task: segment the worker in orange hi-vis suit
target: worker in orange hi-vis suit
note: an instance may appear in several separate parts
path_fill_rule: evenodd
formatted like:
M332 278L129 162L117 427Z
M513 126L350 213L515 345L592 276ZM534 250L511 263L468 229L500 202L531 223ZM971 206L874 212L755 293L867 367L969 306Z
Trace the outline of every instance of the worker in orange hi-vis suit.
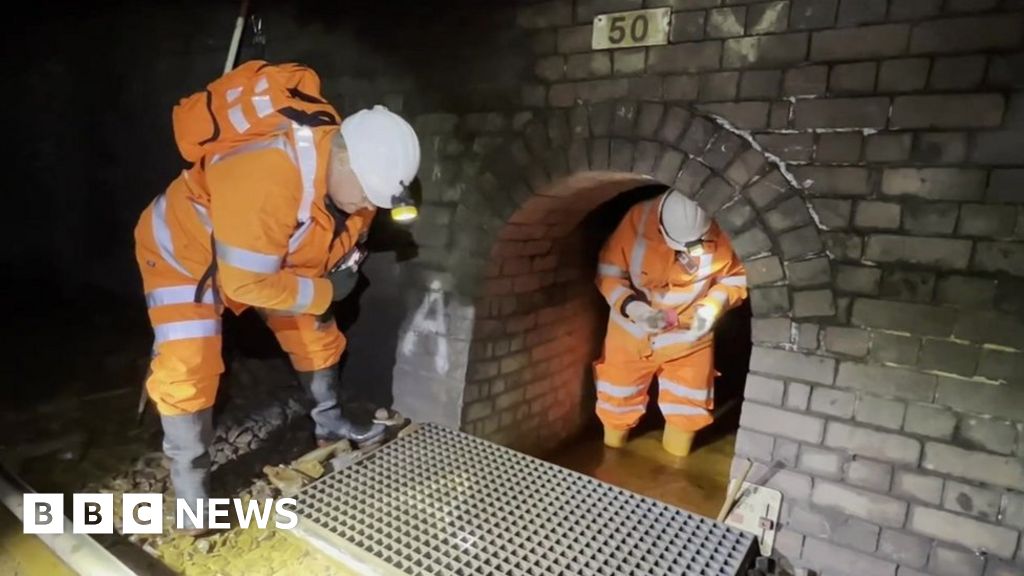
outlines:
M714 368L713 363L713 328L718 317L747 297L745 270L726 237L696 203L674 190L633 206L600 251L596 284L611 308L602 357L594 365L597 400L596 411L605 429L605 445L616 447L624 446L629 432L645 413L651 379L657 376L659 387L658 405L667 422L663 437L663 449L679 457L689 453L695 433L712 422Z
M221 354L221 315L225 307L238 314L251 306L259 311L288 355L314 405L311 414L319 444L346 438L360 443L383 433L381 424L358 426L342 415L338 399L338 363L347 343L327 309L354 289L368 228L377 208L389 208L394 219L416 216L407 188L419 170L420 147L411 125L380 105L344 119L320 96L319 76L304 66L253 61L240 66L176 105L172 116L176 142L185 160L191 163L143 212L135 230L136 254L155 338L146 391L159 410L174 491L194 507L197 498L208 498L213 406L223 365Z

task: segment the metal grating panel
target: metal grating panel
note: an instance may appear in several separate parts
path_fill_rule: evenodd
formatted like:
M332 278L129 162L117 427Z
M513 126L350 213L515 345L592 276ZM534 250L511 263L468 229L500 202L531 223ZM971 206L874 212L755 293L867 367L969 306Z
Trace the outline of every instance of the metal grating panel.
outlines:
M367 458L310 484L299 493L297 512L302 520L335 537L349 550L377 559L409 576L461 575L684 576L733 576L745 569L757 546L754 536L719 523L448 428L427 424L411 434L387 444Z

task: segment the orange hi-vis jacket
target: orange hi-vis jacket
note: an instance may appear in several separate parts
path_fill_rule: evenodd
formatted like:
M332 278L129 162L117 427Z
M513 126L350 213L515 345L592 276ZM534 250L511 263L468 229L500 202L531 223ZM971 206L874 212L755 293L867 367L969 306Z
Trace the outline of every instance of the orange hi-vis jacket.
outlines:
M713 363L713 332L697 338L689 332L696 308L701 305L711 306L721 313L741 302L747 295L745 270L724 235L714 223L705 236L704 253L692 256L680 255L667 245L659 228L660 197L636 204L629 211L600 251L596 284L611 308L602 357L594 365L594 376L597 392L596 412L606 428L625 429L635 426L646 410L648 389L655 376L659 382L659 406L668 423L683 430L696 431L712 422L714 368ZM679 326L651 336L625 316L625 306L634 299L644 301L657 309L673 309L679 316Z
M693 272L688 271L677 254L663 239L658 225L658 204L660 197L637 204L631 209L606 243L599 257L597 285L611 308L609 330L623 337L623 343L639 357L648 357L652 354L671 357L670 351L693 347L705 343L711 338L710 334L697 341L687 339L687 330L699 305L711 305L719 314L737 305L747 296L746 275L741 262L734 253L727 238L714 223L706 236L705 253L692 259ZM679 315L679 328L654 336L647 336L625 316L624 309L630 298L645 301L656 309L672 309Z
M173 116L176 142L183 157L194 165L180 174L143 212L135 229L136 253L154 335L153 356L146 388L161 414L192 413L214 405L223 362L221 355L221 315L224 305L237 313L248 307L258 308L297 371L314 371L337 365L347 342L333 321L322 322L317 318L332 304L333 287L324 276L366 236L374 211L334 216L325 199L332 140L339 131L339 115L320 97L319 80L313 71L298 65L273 66L256 60L242 65L176 105Z
M196 163L182 174L154 204L152 225L163 257L178 270L198 280L203 277L216 254L216 279L225 304L237 313L248 306L274 311L320 314L328 308L332 298L332 286L323 276L364 238L374 213L371 209L349 216L335 238L335 219L325 206L327 174L331 143L340 126L337 113L327 103L314 104L322 115L305 114L303 125L295 121L281 123L272 130L252 130L262 111L272 106L262 103L258 79L251 94L226 88L223 95L227 122L219 126L218 149L203 149L187 139L194 133L206 133L207 126L191 127L185 123L205 115L189 115L189 106L208 106L206 102L185 102L175 111L176 137L184 156ZM232 73L239 74L247 68L258 77L261 62L250 62ZM311 94L319 93L319 85L308 87ZM277 77L268 74L270 85ZM207 97L217 97L214 88ZM226 138L225 131L238 136Z
M288 132L243 146L220 157L211 158L206 169L196 167L184 172L154 204L153 225L166 260L197 280L203 276L212 261L211 233L216 253L217 283L226 305L237 313L249 306L270 310L322 314L332 302L332 285L324 275L365 236L373 216L372 209L349 216L335 239L335 219L325 206L326 168L331 140L338 129L314 129L294 127Z

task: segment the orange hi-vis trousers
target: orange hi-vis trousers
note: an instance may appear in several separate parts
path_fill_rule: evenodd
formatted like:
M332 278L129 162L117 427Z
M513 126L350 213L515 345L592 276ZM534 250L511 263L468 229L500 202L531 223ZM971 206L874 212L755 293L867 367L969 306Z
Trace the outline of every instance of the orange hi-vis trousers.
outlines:
M714 393L713 332L698 338L688 331L698 306L710 306L719 316L747 297L746 272L724 233L714 224L704 236L703 249L698 255L679 254L666 244L658 226L659 197L634 205L601 249L596 284L611 308L602 358L593 364L597 394L596 413L606 428L629 429L637 424L646 411L649 384L657 376L659 387L658 405L668 424L685 431L696 431L713 422ZM625 316L625 309L632 300L647 302L654 308L674 311L680 320L680 326L653 336Z
M695 431L712 423L711 412L714 406L713 336L705 337L699 345L687 348L670 346L660 352L649 347L650 355L636 355L617 341L615 332L624 329L617 323L610 327L602 358L593 364L597 391L597 415L607 428L626 429L634 427L645 413L648 402L648 390L654 378L658 381L658 407L668 423L682 430Z

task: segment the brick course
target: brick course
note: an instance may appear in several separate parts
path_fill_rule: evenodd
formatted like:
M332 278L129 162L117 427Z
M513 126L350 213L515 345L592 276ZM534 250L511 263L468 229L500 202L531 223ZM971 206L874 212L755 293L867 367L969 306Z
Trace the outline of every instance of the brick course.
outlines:
M892 116L890 124L890 128L909 129L936 128L940 129L959 128L981 128L998 126L1002 121L1004 110L1003 96L993 94L973 94L971 95L943 95L899 96L894 99Z
M922 468L962 478L1018 490L1024 489L1024 461L1011 457L998 456L969 450L935 442L928 442L925 447Z
M827 424L824 445L831 448L844 449L852 454L900 464L917 465L921 452L921 442L901 435L877 431L872 429L854 426L836 421L831 421Z
M944 482L942 478L910 471L896 469L894 476L892 493L897 496L901 496L911 501L919 500L933 504L939 504L942 498Z
M1024 281L1024 215L1021 99L1014 96L1024 22L1021 2L912 0L581 0L533 3L517 10L535 56L524 71L541 82L521 89L525 113L501 115L502 125L465 144L476 153L497 147L504 131L523 130L545 104L566 110L562 119L541 123L542 140L530 140L529 155L539 156L538 170L508 175L539 189L569 170L641 172L675 186L713 212L746 264L751 293L753 348L736 454L787 468L767 482L786 491L787 502L777 548L789 564L835 574L1006 576L1010 561L1024 564L1024 496L1022 421L1024 350ZM565 390L550 395L534 383L559 370L562 341L530 329L514 347L504 319L558 306L553 289L537 295L538 307L524 304L551 274L559 283L566 263L552 255L552 225L567 227L553 211L540 229L514 228L504 233L526 236L499 244L509 257L489 269L486 287L493 299L477 309L479 331L498 318L497 333L475 348L469 376L482 381L466 388L463 416L476 434L515 429L521 409L556 422L573 408ZM670 46L591 51L591 18L601 12L671 6ZM471 216L495 209L511 212L527 195L487 187L487 202L466 198L473 185L447 197L431 183L430 198L469 206ZM701 113L719 114L789 165L797 190L743 140L723 131ZM450 242L443 226L478 223L461 208L450 222L423 221L413 231L429 250L444 249ZM480 113L458 126L475 135ZM986 563L972 553L980 547L990 553ZM679 152L649 141L679 144Z
M887 24L883 25L830 30L815 33L812 38L811 49L811 59L817 61L833 61L891 57L903 54L911 28L903 24Z
M907 409L904 426L904 430L910 433L933 437L948 439L952 437L957 421L955 414L936 406L920 404L910 404Z
M813 538L806 538L803 549L802 560L810 567L819 571L839 568L835 573L844 576L862 576L868 574L882 576L896 576L897 567L895 563L883 560L870 555L845 549L825 541Z
M908 507L906 502L877 494L831 482L821 481L816 483L812 492L812 503L818 506L836 509L846 514L858 517L879 525L893 527L902 527Z
M769 434L811 443L817 443L821 441L825 424L824 420L820 418L786 411L748 402L742 407L740 426Z
M1004 558L1012 558L1019 534L1015 531L1005 528L983 523L970 518L930 508L915 505L911 507L907 526L915 532L947 542L958 544L973 549L984 548L991 554Z

